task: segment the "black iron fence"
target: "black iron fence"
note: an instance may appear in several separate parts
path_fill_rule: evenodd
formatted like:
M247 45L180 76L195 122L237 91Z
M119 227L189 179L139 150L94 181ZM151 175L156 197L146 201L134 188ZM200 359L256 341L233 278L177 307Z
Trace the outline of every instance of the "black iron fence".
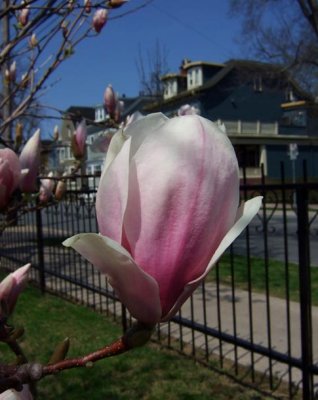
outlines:
M233 244L201 285L172 320L159 326L154 337L164 345L172 347L201 361L212 367L221 368L246 382L251 382L261 390L274 393L276 397L301 398L308 400L318 398L318 255L318 183L307 182L305 175L302 183L285 183L282 168L282 181L268 184L263 176L257 183L250 184L245 176L241 189L242 200L261 194L264 198L262 208L249 226ZM120 318L125 329L131 320L108 283L90 264L73 251L60 245L64 239L76 233L98 231L95 213L95 190L84 190L88 183L93 188L95 177L79 177L70 181L68 190L63 200L41 209L36 207L33 211L22 215L4 231L1 237L0 258L2 267L12 269L28 262L32 263L32 277L40 286L43 292L48 290L90 306L99 311Z

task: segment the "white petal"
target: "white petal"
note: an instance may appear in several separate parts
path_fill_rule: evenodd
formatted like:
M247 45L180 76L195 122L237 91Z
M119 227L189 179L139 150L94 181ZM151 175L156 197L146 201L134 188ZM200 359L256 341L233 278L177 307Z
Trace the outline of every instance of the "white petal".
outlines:
M158 284L152 277L147 274L136 264L127 250L126 250L116 242L107 237L92 233L76 235L64 241L63 245L67 247L71 247L78 252L109 278L110 283L118 295L121 301L125 304L132 315L141 322L153 324L159 321L161 316L161 309Z

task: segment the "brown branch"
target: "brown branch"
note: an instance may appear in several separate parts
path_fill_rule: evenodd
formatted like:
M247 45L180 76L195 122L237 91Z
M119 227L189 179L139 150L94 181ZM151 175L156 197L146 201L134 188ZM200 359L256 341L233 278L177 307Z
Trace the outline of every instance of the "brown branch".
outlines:
M55 374L63 370L74 368L91 366L91 364L99 360L121 354L131 349L127 344L124 339L125 338L120 338L111 344L83 357L68 359L61 361L51 365L44 366L42 372L43 376Z
M44 366L37 363L29 363L18 366L6 365L0 365L0 393L10 388L21 390L23 384L34 382L41 379L46 376L58 373L64 370L81 367L90 367L93 363L102 359L118 355L145 344L149 341L154 327L137 322L120 338L111 344L104 347L98 350L81 357L63 360L55 363Z

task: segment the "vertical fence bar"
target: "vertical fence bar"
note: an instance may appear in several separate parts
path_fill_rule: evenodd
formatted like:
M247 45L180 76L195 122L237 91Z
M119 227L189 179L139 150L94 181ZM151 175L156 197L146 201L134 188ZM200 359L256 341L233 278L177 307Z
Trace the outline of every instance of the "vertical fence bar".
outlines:
M310 269L309 238L308 198L308 189L303 185L296 187L297 220L298 226L298 240L299 262L299 276L300 304L301 312L300 316L301 330L302 373L303 400L310 400L314 398L313 383L313 377L311 372L311 368L313 363L312 334L311 294Z
M36 210L36 223L37 241L38 261L39 275L40 283L40 287L42 294L45 292L45 274L44 253L44 248L43 231L42 218L41 209L37 207Z

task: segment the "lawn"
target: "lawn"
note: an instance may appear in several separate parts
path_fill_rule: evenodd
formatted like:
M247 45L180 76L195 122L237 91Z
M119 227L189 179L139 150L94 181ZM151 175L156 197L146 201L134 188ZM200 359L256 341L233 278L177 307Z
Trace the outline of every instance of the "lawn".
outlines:
M164 350L155 344L151 343L143 347L117 357L101 360L91 368L64 371L60 375L47 377L38 384L38 399L53 400L59 399L72 400L80 400L84 399L97 400L103 399L112 400L157 399L208 400L259 400L267 398L262 395L231 380L225 376L212 371L188 358L179 355L171 351ZM66 337L71 337L71 346L69 356L78 356L92 351L109 343L120 336L121 330L112 320L100 315L85 307L73 304L48 294L42 296L36 288L28 288L20 298L13 319L15 326L23 324L26 332L21 341L21 345L30 359L45 363L49 359L54 346ZM3 343L1 349L1 360L8 360L11 355Z
M250 259L250 268L248 268L247 257L235 255L233 259L233 269L231 266L231 258L229 254L225 254L221 259L219 263L218 272L216 268L210 272L209 281L214 281L218 273L220 282L224 284L231 284L232 280L232 275L236 288L248 289L248 278L250 269L251 285L252 291L260 292L264 292L266 287L266 272L265 263L263 259L252 257ZM286 272L284 263L276 260L269 260L268 265L268 282L270 295L281 298L286 298ZM291 300L295 301L299 301L299 269L297 264L288 263L288 271L289 295ZM311 267L311 282L312 304L318 306L318 268Z

